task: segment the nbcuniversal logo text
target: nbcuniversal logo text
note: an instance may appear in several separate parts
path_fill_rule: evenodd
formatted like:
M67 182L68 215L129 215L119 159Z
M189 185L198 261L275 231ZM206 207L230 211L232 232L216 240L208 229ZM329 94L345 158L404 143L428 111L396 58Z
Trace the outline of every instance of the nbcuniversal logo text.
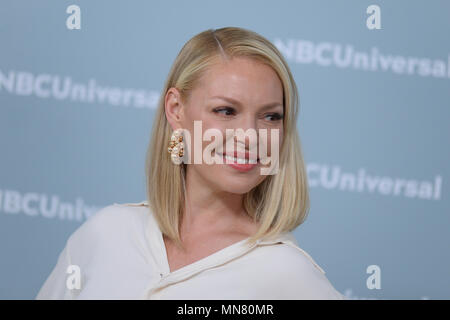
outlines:
M40 194L36 192L21 193L15 190L0 190L0 212L10 215L24 214L31 217L41 217L49 219L54 219L74 221L80 222L89 218L103 207L90 206L86 205L83 199L78 197L74 203L66 201L61 201L60 197L56 195L52 195Z
M58 100L70 100L75 102L92 103L103 103L118 106L155 109L160 95L158 91L148 91L140 89L122 88L116 87L100 86L95 79L89 79L88 83L76 82L69 76L63 77L59 75L44 74L34 74L30 72L22 71L15 71L11 70L7 73L0 70L0 93L6 92L20 96L34 96L40 98L50 98Z
M419 57L385 54L378 48L374 46L368 51L360 50L356 50L354 45L329 42L315 42L307 40L291 39L284 41L278 38L273 42L286 59L295 63L304 64L315 64L325 67L333 66L339 68L348 68L362 71L383 72L390 72L401 75L416 75L424 77L430 76L435 78L450 79L450 53L443 59L434 59Z
M372 175L364 168L360 168L357 173L353 172L344 172L340 166L335 165L331 166L326 164L310 163L307 167L309 187L321 187L325 189L336 189L340 191L375 193L386 196L402 196L406 198L415 198L427 200L440 200L441 198L443 179L439 173L433 179L427 180L420 180L395 177Z

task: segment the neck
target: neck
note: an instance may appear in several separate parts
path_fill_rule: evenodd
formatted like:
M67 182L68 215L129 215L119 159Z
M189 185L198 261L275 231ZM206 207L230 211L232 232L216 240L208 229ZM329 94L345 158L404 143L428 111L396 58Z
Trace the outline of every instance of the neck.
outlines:
M237 225L238 221L242 221L246 217L246 213L243 207L243 195L227 192L220 190L216 190L206 181L187 166L186 175L186 192L185 196L186 200L181 227L181 233L186 235L207 232L233 230Z

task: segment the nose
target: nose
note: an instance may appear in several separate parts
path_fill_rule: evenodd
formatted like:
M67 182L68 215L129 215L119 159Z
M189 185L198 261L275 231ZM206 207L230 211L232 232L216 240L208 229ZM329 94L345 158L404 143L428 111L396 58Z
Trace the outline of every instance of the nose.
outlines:
M258 138L259 132L258 134L257 120L255 116L249 113L239 119L241 120L237 122L234 131L234 141L237 145L238 150L244 148L249 151L256 151L257 146L258 142Z

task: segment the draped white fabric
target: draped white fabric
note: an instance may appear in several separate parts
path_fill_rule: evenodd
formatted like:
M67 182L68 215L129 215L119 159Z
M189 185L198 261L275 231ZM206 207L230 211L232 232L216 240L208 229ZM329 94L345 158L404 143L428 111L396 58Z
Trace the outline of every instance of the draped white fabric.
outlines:
M255 245L249 246L242 240L182 268L170 272L162 234L146 201L140 203L114 204L103 208L79 227L69 238L57 261L56 265L38 293L35 299L345 299L326 278L325 273L305 251L301 249L291 233L286 233L273 240L258 241ZM78 289L66 283L72 280L74 273L68 273L67 268L72 265L79 266L81 285Z

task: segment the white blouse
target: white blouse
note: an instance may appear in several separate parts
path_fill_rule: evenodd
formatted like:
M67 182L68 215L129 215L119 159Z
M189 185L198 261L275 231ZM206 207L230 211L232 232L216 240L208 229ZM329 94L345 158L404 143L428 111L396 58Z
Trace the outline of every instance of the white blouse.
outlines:
M70 236L58 258L56 265L38 293L35 299L207 299L345 299L326 278L325 273L306 252L299 247L293 235L289 232L283 234L276 239L260 241L250 247L244 242L248 239L237 242L195 262L170 272L165 246L161 232L147 202L137 203L115 204L104 207L88 219ZM74 280L79 275L79 288Z

